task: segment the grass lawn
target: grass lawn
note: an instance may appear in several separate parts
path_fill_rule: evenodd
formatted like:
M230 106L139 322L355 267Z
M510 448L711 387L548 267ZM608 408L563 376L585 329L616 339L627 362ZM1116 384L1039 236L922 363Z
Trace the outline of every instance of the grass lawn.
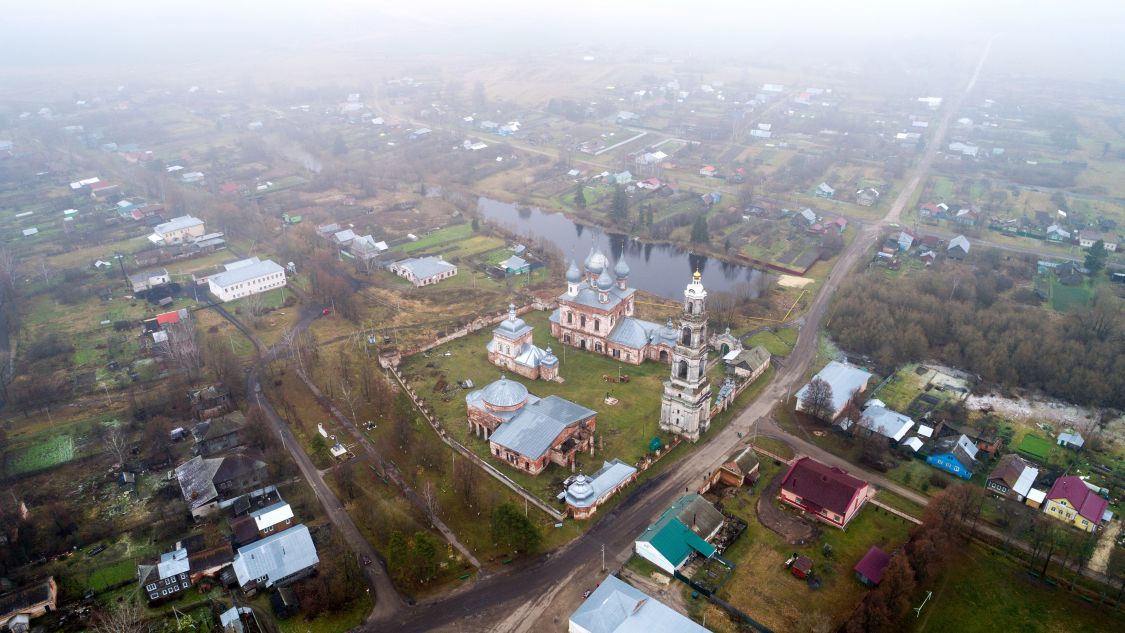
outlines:
M276 621L277 628L282 633L333 633L350 630L362 623L373 607L373 601L369 593L365 593L361 597L357 598L347 610L323 614L319 617L309 621L300 613L288 619ZM270 613L268 594L263 594L264 598L260 606L263 612Z
M1084 281L1080 284L1072 286L1062 284L1052 275L1049 300L1053 309L1060 312L1064 312L1083 307L1088 305L1093 295L1093 289L1088 281Z
M798 332L790 328L783 328L775 332L773 331L764 331L756 333L744 342L744 347L748 349L758 345L765 347L772 355L785 357L788 356L796 342Z
M916 518L920 518L924 510L924 506L884 489L880 489L876 494L875 499L891 507Z
M754 439L754 444L771 453L787 459L792 459L795 454L792 448L788 445L776 439L767 437L759 437Z
M560 374L566 382L560 383L528 380L513 374L507 377L523 384L536 396L559 395L598 412L598 440L600 449L594 456L580 455L578 471L594 472L604 459L619 458L632 464L644 457L650 438L658 435L666 443L672 438L658 430L660 395L669 366L651 361L637 367L616 361L608 357L564 346L550 336L546 312L533 312L522 317L535 329L534 342L541 347L552 346L560 361ZM433 388L440 378L451 384L470 378L479 389L498 379L502 370L488 362L484 345L493 337L490 328L432 350L428 356L417 355L405 360L403 371L420 395L431 404L449 432L460 441L490 460L487 441L469 437L466 420L465 391L460 389L445 398ZM570 473L553 466L535 478L495 461L506 474L547 500L559 491L561 481ZM619 373L628 375L631 381L626 384L605 382L603 376L617 377ZM605 405L603 401L607 393L620 400L615 406Z
M758 522L756 506L758 491L785 466L765 458L761 463L761 482L755 491L739 491L734 498L724 501L724 509L747 522L748 528L723 557L737 564L734 575L720 591L720 596L762 623L776 630L799 630L802 613L820 612L838 625L860 600L866 589L854 579L853 567L872 545L878 545L888 551L905 541L911 524L871 505L863 509L845 531L822 525L820 535L814 543L801 547L792 546ZM819 590L810 589L805 582L794 577L784 567L785 560L795 551L811 558L814 562L813 572L823 581ZM831 545L831 554L825 555L825 545Z
M47 469L67 462L74 458L75 454L74 438L68 434L56 434L39 441L19 451L13 451L4 455L4 473L9 476L23 474Z
M953 558L944 576L933 589L934 594L914 628L916 632L977 631L1011 631L1053 633L1089 632L1121 630L1122 614L1105 606L1092 606L1062 588L1053 588L1028 575L1023 567L978 545L972 545Z
M472 235L472 227L468 224L458 224L434 231L421 237L416 241L408 242L396 246L392 249L407 254L414 253L449 242L464 240Z
M912 401L923 392L924 384L915 371L917 363L910 363L900 368L891 379L886 382L877 392L873 392L871 397L883 401L888 407L897 411L906 411Z
M1045 463L1049 460L1050 455L1053 445L1049 440L1033 434L1027 434L1018 446L1018 451L1027 455L1038 461Z

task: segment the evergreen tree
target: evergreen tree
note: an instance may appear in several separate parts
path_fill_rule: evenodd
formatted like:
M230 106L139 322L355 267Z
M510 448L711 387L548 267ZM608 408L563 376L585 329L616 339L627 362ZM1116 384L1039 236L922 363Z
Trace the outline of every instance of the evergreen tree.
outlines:
M413 537L413 546L411 550L411 567L417 575L418 582L427 582L433 578L437 568L437 561L439 549L437 541L429 534L418 530Z
M406 538L402 533L397 530L392 532L386 550L387 564L391 574L401 577L405 577L409 572L409 568L410 548Z
M698 215L692 226L691 233L691 240L693 243L702 244L709 243L709 233L706 219L704 215Z
M587 205L587 201L584 192L584 185L579 182L574 197L574 203L576 208L581 209L585 209Z
M520 552L528 553L536 551L541 543L542 537L537 527L513 505L509 503L503 503L493 511L491 522L492 537L495 543L509 546Z
M618 186L614 192L610 214L611 218L616 221L623 221L627 219L628 213L628 200L625 191L622 187Z
M1104 241L1100 239L1092 245L1086 255L1084 265L1090 272L1091 276L1096 276L1105 266L1107 255Z

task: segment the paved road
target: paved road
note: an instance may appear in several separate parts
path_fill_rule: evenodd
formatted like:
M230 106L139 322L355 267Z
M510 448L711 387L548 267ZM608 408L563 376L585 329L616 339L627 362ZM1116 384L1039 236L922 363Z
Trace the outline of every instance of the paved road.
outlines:
M702 443L663 474L632 491L625 501L581 538L560 551L512 573L493 576L456 595L433 602L426 608L415 609L367 630L412 632L437 630L447 626L449 631L509 631L558 630L562 618L580 603L582 590L603 578L600 551L604 544L611 569L631 556L633 538L678 495L698 486L720 465L752 425L768 419L772 409L803 382L816 357L820 327L830 303L843 278L863 259L885 225L898 221L904 207L926 175L948 126L964 98L964 94L948 105L933 139L906 186L883 221L866 226L843 253L807 313L795 347L774 380L736 419ZM964 93L972 90L992 44L985 50ZM916 492L905 496L916 499Z
M405 602L393 584L378 553L373 549L306 453L288 425L282 419L269 399L261 397L261 373L264 363L278 356L282 343L268 350L255 334L220 305L212 304L212 308L222 315L253 342L259 359L248 373L246 380L246 392L262 410L277 434L284 448L288 451L331 522L358 557L367 557L373 564L361 567L369 588L375 592L375 605L367 621L374 621L388 618L405 606ZM320 314L323 306L313 303L306 303L301 310L301 318L295 328L299 331L308 327Z

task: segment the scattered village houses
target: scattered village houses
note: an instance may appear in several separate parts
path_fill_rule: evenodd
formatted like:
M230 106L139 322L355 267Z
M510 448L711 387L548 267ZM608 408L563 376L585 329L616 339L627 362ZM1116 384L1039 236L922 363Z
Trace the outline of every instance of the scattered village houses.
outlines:
M559 359L553 354L549 346L544 350L532 344L533 328L517 315L515 305L510 303L508 318L501 322L493 331L493 339L487 344L488 360L498 366L530 379L554 380L558 378Z
M274 503L251 511L235 518L230 523L233 543L238 547L251 543L274 533L283 531L296 525L296 520L290 505L282 499Z
M1102 241L1106 251L1115 252L1117 248L1117 241L1115 237L1095 231L1084 230L1079 232L1079 246L1084 249L1088 249L1094 246L1098 241Z
M443 260L439 257L427 256L427 257L406 259L395 262L389 267L392 272L406 279L418 287L432 285L457 274L458 270L457 266Z
M946 249L946 254L949 258L957 260L963 260L969 253L971 246L968 239L963 235L959 235L951 239Z
M176 468L175 473L183 496L194 518L199 518L211 514L219 508L221 497L228 498L240 492L247 491L262 484L267 474L267 465L263 462L243 454L235 454L214 458L207 458L197 456Z
M566 514L577 520L588 519L595 513L598 507L623 488L636 479L638 472L636 468L617 459L603 463L602 467L590 476L580 474L574 477L559 496L566 504Z
M311 573L319 563L317 552L309 531L305 525L301 524L277 533L239 548L232 562L232 567L240 587L244 591L250 591L262 588L267 589L288 584Z
M832 408L831 419L835 420L851 402L854 395L865 391L872 376L869 372L849 364L831 360L815 377L826 382L832 389ZM804 401L809 385L807 384L796 393L796 411L804 411Z
M1013 452L1001 458L987 480L986 485L988 489L1002 496L1011 497L1020 502L1024 502L1029 495L1038 476L1038 469Z
M646 528L634 543L635 552L671 576L694 557L711 558L718 550L710 542L719 532L726 518L717 509L698 494L692 493L680 498L664 511L657 521Z
M206 278L211 293L224 302L286 286L287 282L285 270L273 260L261 260L257 256L224 265L225 271Z
M568 633L708 633L707 629L658 600L620 580L616 576L610 575L604 579L569 618Z
M157 563L153 565L138 565L138 573L139 583L151 604L174 598L192 586L192 582L189 577L190 565L187 548L178 548L170 552L163 553Z
M9 627L11 622L28 620L39 617L57 608L57 600L58 590L53 577L49 577L44 580L27 585L0 596L0 627Z
M234 411L219 417L205 420L192 427L191 433L195 442L195 453L202 456L206 457L232 449L242 444L241 433L245 423L244 415L239 411Z
M935 442L930 446L926 460L930 465L965 479L970 479L977 465L976 457L978 450L977 444L963 434L962 435L943 438Z
M914 421L906 415L890 409L877 402L873 403L869 402L864 409L859 425L868 434L877 434L887 438L890 442L897 444L903 440L914 425ZM843 430L850 430L851 422L843 417L838 424Z
M166 269L158 269L138 272L128 275L133 294L141 293L170 283L170 275Z
M836 190L825 182L819 184L814 192L817 198L833 198Z
M857 580L869 587L874 587L880 584L883 572L889 564L891 556L877 546L872 546L864 556L857 564L854 569Z
M555 395L540 399L532 394L519 382L503 377L481 389L471 392L466 396L469 429L471 433L488 440L491 454L498 459L533 475L539 474L552 462L566 468L574 468L578 452L587 451L593 454L594 447L593 436L596 429L596 412Z
M572 261L566 273L567 290L558 297L559 308L550 315L551 335L563 344L595 352L632 364L639 364L646 359L669 363L678 333L671 324L661 325L634 317L634 289L627 286L630 269L622 259L610 270L608 258L599 250L592 250L585 261L585 274Z
M723 358L728 371L744 381L755 381L770 365L771 355L765 347L759 345L749 349L730 350Z
M150 238L152 242L170 245L182 242L187 242L205 235L205 224L201 219L188 215L184 215L155 226L153 234Z
M757 480L760 463L754 450L750 447L744 447L733 452L716 472L718 482L726 486L739 487L752 484Z
M1078 476L1065 476L1058 478L1047 493L1043 511L1049 516L1072 525L1087 532L1094 532L1106 517L1108 501L1096 493Z
M836 527L843 528L852 520L867 500L871 491L867 483L849 474L840 468L820 463L809 457L802 457L792 463L781 482L779 496L781 500L803 511L810 513L820 520Z

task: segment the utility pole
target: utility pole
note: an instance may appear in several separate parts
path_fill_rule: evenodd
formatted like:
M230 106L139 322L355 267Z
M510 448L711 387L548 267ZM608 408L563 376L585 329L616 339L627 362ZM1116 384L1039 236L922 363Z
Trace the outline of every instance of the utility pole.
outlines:
M601 568L602 572L606 572L605 555L605 547L604 542L601 546L601 550L602 562Z

